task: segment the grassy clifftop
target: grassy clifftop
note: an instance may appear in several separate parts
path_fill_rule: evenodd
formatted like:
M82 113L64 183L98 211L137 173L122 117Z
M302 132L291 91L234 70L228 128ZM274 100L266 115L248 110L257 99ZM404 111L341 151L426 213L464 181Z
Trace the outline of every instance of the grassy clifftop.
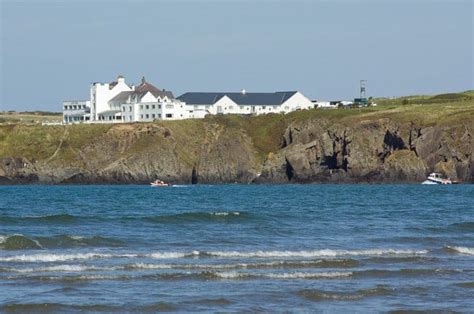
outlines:
M160 122L112 125L98 125L41 126L21 123L21 115L13 115L15 120L8 120L8 115L3 115L0 125L0 157L21 157L31 161L54 162L60 164L76 163L80 166L78 155L85 146L113 131L118 138L126 131L131 138L141 132L147 132L146 126L155 126L164 130L165 138L168 131L176 144L175 148L184 157L189 154L189 163L193 162L193 152L206 143L205 134L209 126L218 126L225 129L228 137L238 137L243 133L251 139L257 159L263 160L269 153L278 151L282 145L282 136L289 125L295 122L314 121L323 121L327 124L336 123L351 127L368 120L389 119L397 123L411 123L423 127L437 125L456 125L474 122L474 90L461 93L432 96L416 96L393 99L375 99L376 107L350 109L317 109L294 112L286 115L274 114L259 116L239 116L235 115L211 116L201 120L161 121ZM141 140L135 140L127 149L136 154L150 145L160 145L158 140L151 144L148 137L141 137ZM123 156L131 153L124 151Z

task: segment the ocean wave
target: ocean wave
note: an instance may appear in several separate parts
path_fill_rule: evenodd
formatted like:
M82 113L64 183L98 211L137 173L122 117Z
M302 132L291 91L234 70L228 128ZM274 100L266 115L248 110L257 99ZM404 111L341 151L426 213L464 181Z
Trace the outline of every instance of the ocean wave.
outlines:
M55 223L72 223L77 221L80 217L68 214L52 214L54 215L36 216L6 216L4 215L0 216L0 222L5 223L11 223L32 222Z
M64 313L73 312L91 312L95 313L100 312L115 313L122 312L139 313L169 312L179 310L176 306L170 303L159 302L159 303L141 306L137 306L125 305L119 306L104 304L76 304L48 303L17 303L0 305L0 312L15 313L47 313L66 312Z
M9 267L0 268L0 272L32 273L51 272L80 272L103 271L122 271L145 270L160 270L165 269L188 270L204 270L211 271L216 270L269 269L310 269L315 268L319 269L324 268L345 268L357 266L358 262L354 260L318 260L316 261L275 261L264 263L248 263L226 264L173 264L169 263L163 264L143 263L143 262L124 264L117 264L110 266L102 266L69 264L48 266L44 267L14 268L7 268ZM64 261L78 260L82 259L112 257L112 255L108 256L93 256L87 255L85 256L63 256ZM54 261L61 261L58 256ZM40 259L45 261L45 258Z
M454 223L448 226L451 228L454 229L461 231L473 231L474 233L474 222L471 221L469 222Z
M35 239L31 239L27 237L20 234L13 234L15 235L1 236L0 239L0 249L6 250L27 249L40 249L44 247Z
M229 272L215 271L204 271L196 272L189 271L185 272L172 272L149 274L92 274L70 275L53 275L49 276L41 275L18 275L5 277L9 280L25 279L41 281L60 281L65 282L88 281L121 280L119 281L136 280L162 280L167 281L190 280L254 280L263 278L277 280L293 280L297 279L312 280L320 280L344 278L352 276L352 272L296 272L274 273L257 273L230 271Z
M331 278L335 278L348 277L352 276L353 272L319 272L315 273L311 272L294 272L290 273L274 273L262 274L263 277L277 279L310 279Z
M466 255L474 255L474 248L468 247L452 246L448 246L444 248L449 252Z
M325 257L352 256L376 256L407 255L419 255L428 253L428 250L409 250L387 249L377 249L355 250L343 250L321 249L323 250L301 251L256 251L250 252L228 251L205 252L203 255L228 258L273 258L298 257L302 258Z
M207 252L203 251L179 252L155 252L143 254L135 253L116 253L118 254L96 252L69 254L45 253L27 255L7 256L0 257L0 261L37 262L50 262L71 260L109 258L140 258L163 259L198 258L331 258L349 256L413 256L427 254L428 250L406 250L384 249L354 250L338 250L322 249L324 250L304 251L251 251L247 252L231 251L215 251ZM357 261L353 260L346 260L347 267L351 267L356 265ZM330 267L332 262L329 259L323 262L313 261L314 266L319 263L325 263ZM261 266L266 266L262 263Z
M38 254L24 255L8 256L4 256L0 257L0 261L5 262L55 262L77 260L102 259L100 258L129 258L138 257L138 254L121 254L99 253L84 253L66 254L44 253L40 253Z
M362 289L351 292L328 291L320 290L300 290L297 294L307 299L314 301L357 301L363 299L367 297L384 296L392 294L394 291L394 289L387 286L380 285L376 287L371 289Z
M407 276L411 277L416 276L424 276L446 274L461 273L464 271L461 269L455 269L433 268L407 268L405 269L390 270L382 269L371 269L358 271L354 271L353 274L354 278L365 277L378 277L376 278L385 277L402 277Z
M166 215L152 216L141 217L140 219L147 222L158 223L164 223L162 224L170 223L193 222L215 222L236 220L241 221L245 219L250 218L250 215L244 212L234 211L217 211L213 212L189 212Z
M46 237L29 237L20 234L0 236L0 249L9 250L34 249L53 248L63 248L86 247L117 247L124 246L124 242L120 240L98 236L88 237L73 235L61 235Z

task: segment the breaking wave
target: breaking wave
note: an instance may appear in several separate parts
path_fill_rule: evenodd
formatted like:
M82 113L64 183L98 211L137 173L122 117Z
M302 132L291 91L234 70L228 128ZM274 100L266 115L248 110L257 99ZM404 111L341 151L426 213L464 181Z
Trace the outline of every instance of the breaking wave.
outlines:
M297 293L300 296L313 301L357 301L369 297L384 296L392 294L394 291L394 289L389 287L380 285L375 288L369 289L362 289L351 292L326 291L322 290L302 290Z
M32 249L62 248L89 247L118 247L126 245L121 240L103 237L100 236L86 237L70 235L62 235L47 237L28 237L18 234L13 235L0 236L0 249L9 250Z
M217 251L205 252L201 251L181 252L155 252L143 254L135 253L122 253L118 254L94 252L88 253L63 254L51 253L43 253L26 255L8 256L4 256L0 257L0 261L37 262L49 262L73 260L90 259L119 258L140 258L163 259L198 258L283 258L331 258L353 256L357 257L361 256L365 256L369 257L374 256L391 256L395 257L400 256L413 256L426 254L428 250L406 250L384 249L356 250L338 250L322 249L324 250L304 251L251 251L247 252L231 251ZM322 263L321 265L335 263L335 268L346 263L346 267L357 266L357 261L346 258L343 262L327 260L323 261L312 261L313 266ZM85 241L81 237L76 241ZM285 263L294 262L292 261L282 262ZM277 263L283 263L278 261Z
M120 281L141 279L144 280L164 280L168 281L185 280L252 280L266 278L280 280L292 280L296 279L319 280L345 278L352 276L352 272L297 272L275 273L259 273L239 272L233 271L229 272L213 271L206 271L194 272L188 271L186 272L172 272L153 274L92 274L70 275L54 275L50 276L40 275L30 275L10 276L5 278L10 280L23 279L29 279L41 281L60 281L64 282L87 281L120 280Z
M474 255L474 248L466 247L452 246L448 246L444 248L449 252L451 253L469 255Z
M205 253L208 255L217 257L234 258L285 258L298 257L302 258L325 257L352 256L369 256L412 255L427 254L428 250L407 250L385 249L352 250L341 250L321 249L323 250L301 251L259 251L249 252L227 251L229 252L220 251Z
M145 270L160 270L165 269L188 270L206 270L210 271L215 270L270 269L292 269L303 268L308 269L319 268L344 268L356 266L358 265L357 261L351 260L320 260L318 261L277 261L265 263L248 263L226 264L156 264L139 262L137 263L121 264L109 266L103 266L71 264L57 265L41 267L17 268L7 268L9 267L0 268L0 272L30 273L53 272L79 272L102 271L122 271ZM65 261L77 260L81 258L100 258L100 256L87 255L89 256L62 256ZM57 259L53 261L59 261Z

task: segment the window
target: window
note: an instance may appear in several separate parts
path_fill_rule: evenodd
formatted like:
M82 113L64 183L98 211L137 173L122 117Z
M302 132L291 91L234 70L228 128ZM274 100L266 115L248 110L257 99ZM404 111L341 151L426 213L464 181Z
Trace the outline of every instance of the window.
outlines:
M240 106L240 110L244 110L244 106Z
M158 109L161 109L161 105L158 105Z
M146 105L146 109L149 109L149 105Z
M155 109L157 107L154 105L152 105L152 109Z
M158 114L158 118L162 119L161 118L161 114Z
M132 121L132 116L129 116L129 121Z
M262 109L265 110L266 108L266 106L262 106Z
M149 119L149 114L146 114L146 119Z
M152 114L152 118L155 119L155 114Z
M143 110L143 105L140 105L140 109Z
M143 114L140 115L141 119L143 119Z
M173 116L173 114L166 114L166 118L172 118Z
M132 106L129 106L129 112L133 111L132 110Z

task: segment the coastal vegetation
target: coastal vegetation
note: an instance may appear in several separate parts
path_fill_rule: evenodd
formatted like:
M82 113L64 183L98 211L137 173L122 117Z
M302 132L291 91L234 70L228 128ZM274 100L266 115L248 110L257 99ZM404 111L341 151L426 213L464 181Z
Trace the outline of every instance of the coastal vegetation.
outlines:
M174 180L182 180L192 172L199 172L202 181L215 182L252 180L269 166L276 168L267 170L273 173L280 167L296 166L288 161L296 149L301 146L316 141L313 155L299 158L305 160L300 171L313 173L299 177L302 181L323 180L320 173L313 167L325 167L333 173L342 170L352 176L369 175L366 171L355 172L355 165L362 159L371 172L378 168L367 164L381 163L401 171L397 162L409 162L419 178L424 172L445 167L450 175L456 175L464 180L471 180L472 145L469 151L474 131L474 91L430 96L414 96L391 99L383 98L372 99L379 105L364 108L303 110L285 114L271 114L256 116L220 115L197 119L124 124L41 125L42 122L61 117L51 113L0 113L0 160L16 159L29 167L23 170L22 176L32 175L56 182L66 179L76 180L78 174L88 177L92 175L107 176L107 180L114 181L144 182L153 177L164 176ZM430 146L428 159L423 161L415 147L415 137L425 141L433 141L432 145L445 145L440 141L450 137L449 145L439 154ZM9 177L8 173L19 174L5 166L0 165L0 177ZM277 180L289 180L297 177L288 175ZM445 153L456 148L459 153ZM57 169L62 169L61 175L56 173ZM395 150L407 150L402 153ZM354 160L359 153L358 161Z

